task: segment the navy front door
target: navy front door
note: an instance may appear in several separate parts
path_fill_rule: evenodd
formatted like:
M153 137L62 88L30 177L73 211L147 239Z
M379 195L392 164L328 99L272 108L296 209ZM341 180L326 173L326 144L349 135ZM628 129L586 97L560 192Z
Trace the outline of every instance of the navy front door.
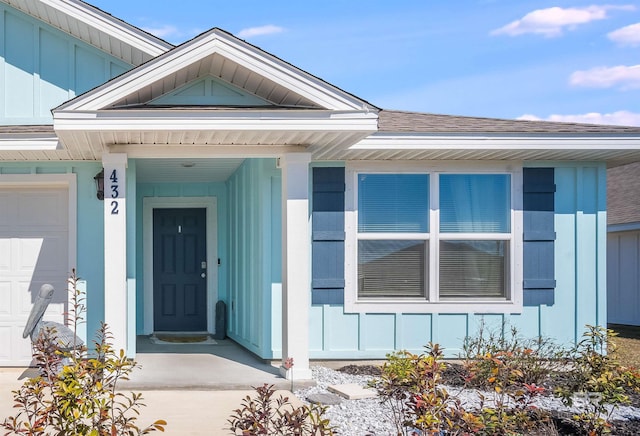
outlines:
M206 297L207 293L206 264L206 209L188 208L184 209L153 209L153 245L154 331L207 331Z

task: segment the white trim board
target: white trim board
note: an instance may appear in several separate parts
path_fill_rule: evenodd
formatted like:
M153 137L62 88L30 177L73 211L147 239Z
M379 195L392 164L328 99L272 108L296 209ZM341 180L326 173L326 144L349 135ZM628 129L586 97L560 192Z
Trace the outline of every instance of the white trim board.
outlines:
M211 334L215 333L215 306L218 299L218 257L217 244L218 234L217 211L217 197L144 197L143 202L143 276L144 280L143 299L143 334L148 335L154 333L153 320L153 210L164 208L206 208L207 250L207 331Z

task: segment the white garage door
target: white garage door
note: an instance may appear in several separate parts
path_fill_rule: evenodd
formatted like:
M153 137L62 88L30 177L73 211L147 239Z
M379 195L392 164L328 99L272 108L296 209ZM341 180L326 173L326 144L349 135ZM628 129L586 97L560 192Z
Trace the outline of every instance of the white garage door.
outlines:
M22 339L22 333L35 297L43 283L51 283L57 291L44 318L63 323L66 308L68 267L68 192L66 188L16 188L4 188L0 185L0 366L20 366L29 364L31 360L30 339Z
M608 232L607 253L607 294L608 322L616 324L640 325L640 231L629 231L625 232Z

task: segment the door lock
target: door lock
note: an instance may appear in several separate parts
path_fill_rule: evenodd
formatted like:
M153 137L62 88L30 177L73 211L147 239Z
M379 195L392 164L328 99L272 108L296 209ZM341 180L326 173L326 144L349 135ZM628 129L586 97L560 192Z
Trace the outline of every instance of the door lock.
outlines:
M202 262L201 263L201 269L206 269L207 267L207 263L208 262L204 261Z

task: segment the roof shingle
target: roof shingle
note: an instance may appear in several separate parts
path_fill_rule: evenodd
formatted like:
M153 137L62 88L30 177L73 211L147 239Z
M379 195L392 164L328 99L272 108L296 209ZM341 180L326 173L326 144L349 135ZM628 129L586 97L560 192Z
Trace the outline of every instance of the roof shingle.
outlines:
M381 110L379 114L379 131L390 133L451 133L455 134L462 133L501 133L542 134L629 134L640 135L640 127L568 123L540 121L512 120L424 113L389 110Z

